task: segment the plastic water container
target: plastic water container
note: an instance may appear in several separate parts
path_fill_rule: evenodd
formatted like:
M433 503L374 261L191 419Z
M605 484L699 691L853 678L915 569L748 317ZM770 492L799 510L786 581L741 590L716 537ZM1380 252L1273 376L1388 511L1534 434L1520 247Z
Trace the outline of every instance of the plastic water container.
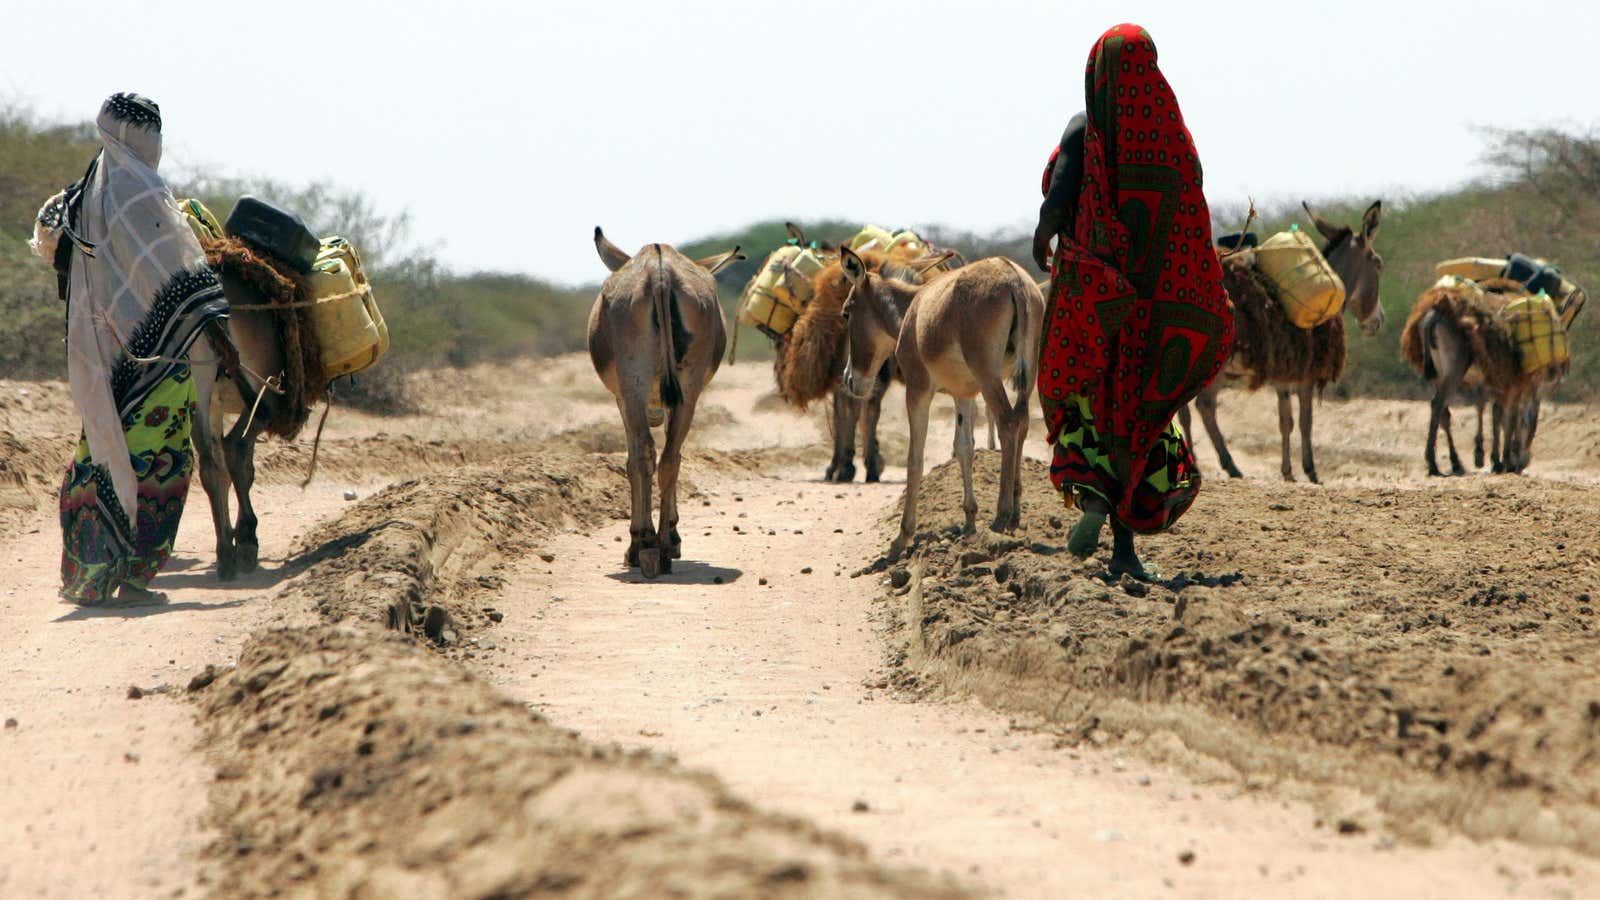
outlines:
M353 246L341 238L324 239L309 273L305 276L312 297L320 302L310 308L310 319L319 342L325 377L332 378L361 371L375 363L388 348L387 330L372 299L372 293Z
M846 244L851 250L859 253L868 250L886 251L893 240L893 236L886 229L873 224L869 224L864 227Z
M1255 249L1256 266L1273 284L1287 316L1294 325L1303 329L1314 328L1341 314L1345 296L1345 286L1307 234L1292 226L1288 231L1278 233L1264 241Z
M1501 277L1507 266L1508 260L1504 258L1466 257L1441 261L1435 265L1435 274L1440 277L1451 275L1474 281L1482 281Z
M370 283L366 275L358 253L354 245L342 236L332 236L323 239L322 247L318 257L331 256L341 258L350 269L356 285L363 293L363 301L378 330L379 336L378 352L380 356L386 353L390 345L389 329L376 302Z
M1544 368L1564 365L1570 362L1571 357L1566 332L1559 319L1555 305L1546 292L1542 291L1534 295L1520 298L1509 303L1501 314L1521 354L1521 368L1524 373L1531 373Z

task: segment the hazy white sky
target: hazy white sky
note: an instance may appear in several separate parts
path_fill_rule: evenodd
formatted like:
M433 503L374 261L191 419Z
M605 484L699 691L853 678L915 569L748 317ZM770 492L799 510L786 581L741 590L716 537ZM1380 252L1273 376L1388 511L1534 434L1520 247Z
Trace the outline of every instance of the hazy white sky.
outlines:
M622 246L687 240L770 216L837 216L891 226L942 223L973 230L1030 224L1037 208L1040 169L1066 118L1082 106L1082 69L1093 39L1118 20L1149 27L1199 147L1213 205L1357 193L1373 197L1448 186L1480 173L1478 126L1600 122L1600 76L1589 52L1600 40L1600 3L1433 0L1075 2L819 0L803 2L431 2L427 0L308 2L9 0L0 39L0 99L20 100L48 119L88 120L111 91L136 89L163 105L169 163L298 182L325 179L369 192L388 208L411 210L417 238L438 244L452 268L524 271L576 283L604 274L588 237L598 223Z

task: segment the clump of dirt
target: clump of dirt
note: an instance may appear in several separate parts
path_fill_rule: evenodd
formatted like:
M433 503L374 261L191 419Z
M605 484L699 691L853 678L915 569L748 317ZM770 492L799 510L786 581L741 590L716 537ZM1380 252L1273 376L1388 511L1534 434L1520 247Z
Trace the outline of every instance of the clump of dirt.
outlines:
M551 448L536 455L514 457L495 467L466 467L425 476L390 487L360 502L334 521L311 533L297 556L310 572L285 590L289 596L305 595L330 623L352 619L425 635L439 644L452 644L485 618L477 597L500 587L499 569L526 553L558 528L591 526L606 518L626 514L628 501L626 474L616 459Z
M1125 736L1163 757L1197 750L1252 780L1364 789L1398 831L1420 835L1440 821L1478 837L1506 837L1600 853L1600 648L1595 611L1600 582L1591 512L1600 506L1600 487L1509 478L1480 478L1428 484L1294 487L1258 482L1211 482L1187 517L1169 534L1141 540L1141 552L1165 570L1167 580L1151 585L1109 578L1109 532L1097 557L1082 563L1065 552L1066 532L1077 518L1052 490L1044 465L1029 461L1024 468L1024 527L1016 534L958 539L951 530L961 522L959 470L949 464L929 474L918 511L924 532L910 568L891 568L888 582L908 638L897 660L903 686L975 692L1001 705L1036 712L1079 737ZM994 503L998 455L982 453L976 483L981 506Z
M236 669L205 689L200 702L218 772L213 809L221 835L209 849L208 885L222 896L414 896L517 897L551 893L580 897L670 895L725 896L961 896L956 887L873 865L860 845L801 822L753 810L710 775L688 773L658 758L594 746L552 726L467 673L403 638L347 628L323 627L262 633L248 642Z

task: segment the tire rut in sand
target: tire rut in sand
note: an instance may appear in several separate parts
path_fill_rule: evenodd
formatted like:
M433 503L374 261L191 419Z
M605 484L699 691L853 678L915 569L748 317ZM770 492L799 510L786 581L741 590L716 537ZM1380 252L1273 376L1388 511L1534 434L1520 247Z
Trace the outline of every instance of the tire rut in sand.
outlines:
M494 568L557 529L617 514L627 490L612 458L556 450L496 466L429 475L379 492L312 537L302 573L286 590L306 595L332 624L259 633L247 643L239 665L196 694L217 774L211 814L220 836L208 850L208 885L220 895L522 896L550 891L568 895L959 896L965 892L943 881L877 866L858 843L820 831L805 822L757 811L731 795L713 776L689 773L657 756L597 747L548 723L418 641L382 628L394 609L445 608L466 628L486 623L474 605L495 583Z
M1329 823L1350 834L1381 825L1420 839L1441 823L1476 838L1500 837L1600 854L1600 694L1592 674L1600 667L1597 542L1584 512L1600 501L1597 487L1522 479L1471 479L1445 483L1298 487L1258 482L1212 483L1173 533L1140 541L1141 552L1164 568L1170 580L1154 586L1108 579L1108 552L1081 564L1065 552L1066 534L1077 514L1064 509L1040 463L1024 463L1024 528L1009 536L984 532L964 541L948 530L922 534L913 562L889 570L887 599L901 621L898 683L915 691L972 693L1003 709L1033 713L1077 739L1124 741L1152 758L1318 802ZM947 463L926 479L919 515L926 529L961 521L959 470ZM991 503L997 483L996 455L980 452L975 482L981 503Z

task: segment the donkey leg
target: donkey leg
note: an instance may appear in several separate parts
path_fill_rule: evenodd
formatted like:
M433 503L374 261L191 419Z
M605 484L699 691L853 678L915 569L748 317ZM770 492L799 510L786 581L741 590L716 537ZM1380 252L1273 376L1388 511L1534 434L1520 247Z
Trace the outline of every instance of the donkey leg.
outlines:
M230 511L230 497L231 485L220 425L220 409L213 408L207 397L203 406L197 404L196 426L192 434L201 481L208 499L215 534L218 576L221 581L231 581L238 576L238 568L234 551L234 534Z
M1430 403L1430 416L1424 456L1428 475L1432 477L1439 477L1443 474L1438 468L1436 460L1437 438L1441 416L1440 411L1446 404L1442 387L1436 387L1436 392Z
M865 483L875 483L879 482L885 465L878 437L878 430L884 398L887 392L888 382L888 370L886 366L872 395L862 403L860 429L860 434L863 445L862 457L865 467Z
M625 558L625 566L639 566L648 579L659 573L659 553L657 538L651 523L651 480L655 463L654 440L649 427L644 390L627 393L618 400L628 445L627 468L631 492L630 543Z
M255 475L253 453L254 455L256 429L245 432L245 422L242 418L223 441L227 467L239 505L238 521L234 531L234 548L237 570L241 575L255 571L258 565L259 545L257 534L258 520L250 497Z
M1299 402L1302 462L1302 468L1309 482L1316 484L1320 483L1316 470L1312 440L1315 392L1315 385L1305 384L1299 388Z
M1291 459L1291 436L1295 425L1290 393L1287 388L1278 388L1276 392L1277 396L1281 445L1281 465L1280 470L1284 481L1291 482L1295 481Z
M977 504L972 482L973 460L975 449L975 421L977 414L977 405L974 398L956 399L957 418L953 450L961 471L963 487L963 507L964 519L963 534L974 533Z
M1475 400L1476 420L1476 430L1474 444L1474 468L1480 470L1485 466L1484 422L1485 400L1481 391Z
M1504 411L1502 404L1497 401L1492 404L1491 421L1491 471L1497 475L1505 471L1504 463L1502 438Z
M898 556L908 548L914 539L916 527L916 509L922 477L929 413L933 393L930 386L916 387L908 383L906 391L906 400L909 429L909 448L907 462L907 479L900 532L891 545L890 556Z
M1218 456L1219 463L1230 478L1242 478L1243 474L1234 462L1217 419L1219 391L1214 387L1208 387L1195 398L1194 404L1199 414L1206 432ZM1186 433L1190 433L1186 406L1183 411L1185 416L1180 422Z
M834 438L834 461L830 466L829 480L838 483L848 483L853 481L856 469L854 461L857 424L861 413L861 402L851 397L841 386L834 390L833 428Z
M1020 456L1015 452L1021 439L1018 433L1018 424L1025 430L1027 426L1027 414L1013 416L1007 403L1003 386L998 381L985 382L982 391L987 419L996 428L1001 456L1001 465L996 515L989 528L996 532L1007 532L1015 529L1019 523L1018 499L1020 491L1018 473Z
M1441 411L1440 418L1446 441L1451 467L1451 474L1457 476L1464 475L1466 470L1462 463L1453 439L1453 413L1447 403Z
M661 572L671 573L671 560L681 558L681 541L677 527L679 519L676 494L683 445L693 421L698 395L687 395L679 406L669 410L667 425L658 471L660 498L660 523L657 536L661 553Z

